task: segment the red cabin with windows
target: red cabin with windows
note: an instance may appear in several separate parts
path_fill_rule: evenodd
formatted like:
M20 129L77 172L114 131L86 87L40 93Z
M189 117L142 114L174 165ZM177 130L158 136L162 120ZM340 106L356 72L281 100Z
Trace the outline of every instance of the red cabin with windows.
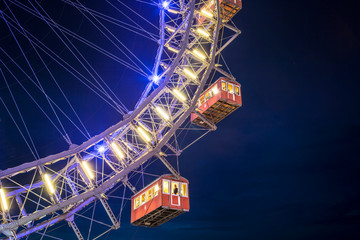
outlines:
M239 83L234 80L229 79L222 76L207 89L203 92L199 99L197 104L198 110L203 116L211 122L216 124L219 122L242 105L241 92L241 87ZM206 122L204 122L197 114L193 113L191 115L191 123L204 127L209 127Z
M182 177L178 179L172 175L164 175L159 178L140 191L131 198L131 223L137 226L156 227L189 210L189 205L188 180Z
M219 0L220 6L220 12L221 18L223 22L227 22L234 17L234 15L242 9L242 1L240 0ZM213 12L215 9L215 0L210 0L202 7L198 16L198 24L202 24L206 19L205 17L201 16L201 11L204 10L208 12Z

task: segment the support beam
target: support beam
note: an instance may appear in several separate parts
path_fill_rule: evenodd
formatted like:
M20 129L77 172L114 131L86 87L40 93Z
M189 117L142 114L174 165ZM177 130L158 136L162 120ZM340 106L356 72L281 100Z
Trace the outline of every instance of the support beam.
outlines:
M128 177L126 175L126 179L125 177L122 181L124 185L125 186L129 188L135 195L137 192L136 188L128 181Z
M178 150L170 144L168 143L166 143L165 146L171 150L175 155L176 153L176 156L180 156L182 151L180 150Z
M224 70L218 67L214 67L214 69L223 75L232 80L236 80L235 77L228 73Z
M69 225L73 230L78 239L79 240L84 240L83 236L82 235L75 222L74 221L74 215L73 215L69 218L65 220L68 221Z
M21 198L21 196L17 195L15 195L15 199L18 206L21 211L22 216L27 216L27 212L26 211L25 206L23 206L23 202ZM30 222L25 225L29 228L32 226L32 222Z
M217 126L213 123L197 110L195 110L194 113L204 121L209 127L212 131L215 131L217 128Z
M100 196L99 199L103 206L111 221L113 225L114 229L118 229L120 226L120 224L117 219L110 207L108 203L104 197L102 196Z
M161 155L157 155L157 156L162 162L169 170L176 178L180 179L180 175L170 163L162 156Z

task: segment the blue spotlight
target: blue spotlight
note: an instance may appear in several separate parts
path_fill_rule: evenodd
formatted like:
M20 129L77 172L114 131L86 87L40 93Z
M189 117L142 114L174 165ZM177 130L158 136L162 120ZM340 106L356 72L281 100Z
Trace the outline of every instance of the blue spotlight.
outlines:
M160 77L155 75L151 77L151 80L156 84L158 84L160 79Z
M97 152L100 154L102 154L106 152L107 148L103 145L100 145L96 147Z
M168 8L170 4L170 2L168 1L164 1L162 2L162 6L164 9L168 9Z

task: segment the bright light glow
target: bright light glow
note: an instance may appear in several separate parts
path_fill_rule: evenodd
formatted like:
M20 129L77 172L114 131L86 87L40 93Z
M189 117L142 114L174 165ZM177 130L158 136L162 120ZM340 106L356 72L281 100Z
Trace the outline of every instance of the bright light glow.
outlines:
M172 91L175 97L181 101L185 102L186 100L186 98L184 94L177 89L175 89Z
M112 150L117 157L118 158L121 160L125 158L125 156L121 150L121 149L118 143L114 141L115 142L110 143L112 144L110 145Z
M173 52L178 53L179 51L179 50L173 47L169 46L167 46L168 50L172 51Z
M97 150L98 153L102 154L107 150L105 146L101 145L99 145L96 150Z
M168 67L168 65L162 62L159 64L165 69L169 68Z
M150 136L148 134L143 128L139 126L137 129L142 138L147 142L150 142L151 140Z
M157 84L158 84L158 83L160 79L160 77L158 76L152 76L151 78L154 83Z
M219 91L217 87L216 86L212 88L213 94L216 95Z
M191 70L188 68L186 68L183 70L186 75L192 79L196 79L197 77L195 73Z
M44 176L45 182L47 186L48 190L51 194L54 194L55 193L55 189L51 180L49 174L45 173Z
M203 8L200 12L200 14L204 16L209 18L213 18L213 14L208 11L204 9Z
M202 60L205 60L206 58L206 57L202 52L197 49L194 49L192 52L194 56Z
M168 12L175 14L178 14L180 12L172 9L168 9Z
M82 161L81 164L83 168L84 169L86 174L89 179L94 179L95 176L94 175L92 171L92 170L89 165L86 161Z
M162 3L162 7L165 9L167 9L169 6L170 2L168 1L163 1Z
M159 190L159 185L157 183L154 188L154 192L158 192Z
M170 118L168 114L164 109L159 106L158 105L155 109L156 111L160 116L161 117L165 120L169 120Z
M201 28L197 28L196 31L201 35L205 37L209 37L210 35L207 31Z
M166 28L168 31L172 33L175 32L175 28L168 26L166 26Z
M6 199L6 195L3 189L1 187L0 192L0 194L2 202L2 207L4 211L7 211L8 209L8 205Z

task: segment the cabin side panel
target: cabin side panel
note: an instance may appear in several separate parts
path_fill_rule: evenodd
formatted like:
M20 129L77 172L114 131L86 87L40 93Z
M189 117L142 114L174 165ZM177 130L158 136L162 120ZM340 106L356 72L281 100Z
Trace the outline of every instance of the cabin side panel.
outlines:
M155 210L156 209L161 206L162 199L161 198L161 180L159 180L148 187L144 189L137 194L132 197L131 202L131 223L132 223L147 214ZM142 198L146 197L144 202ZM134 204L138 204L137 208ZM137 199L139 199L139 202L137 202ZM156 188L157 185L157 190Z

